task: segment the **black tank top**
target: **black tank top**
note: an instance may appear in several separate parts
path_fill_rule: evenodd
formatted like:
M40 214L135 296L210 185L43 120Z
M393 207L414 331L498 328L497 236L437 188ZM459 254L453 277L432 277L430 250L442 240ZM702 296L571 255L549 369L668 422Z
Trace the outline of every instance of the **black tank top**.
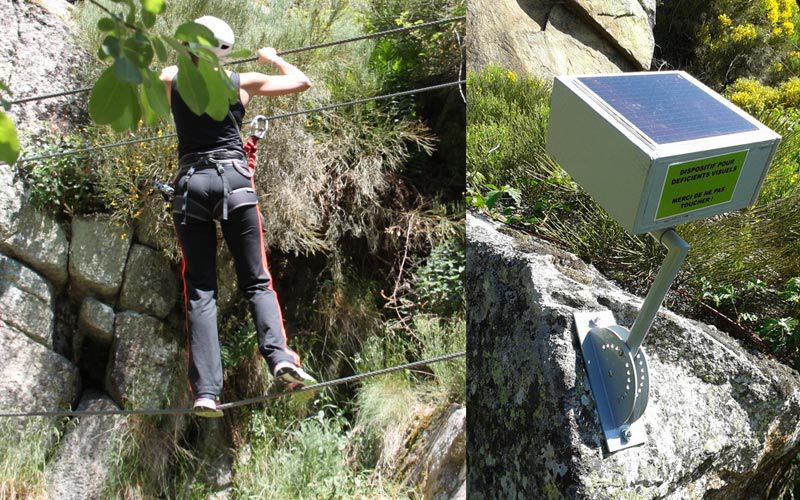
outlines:
M230 113L221 121L217 121L205 113L199 116L194 113L181 98L177 88L177 76L173 80L171 88L171 107L179 143L179 158L189 153L200 153L218 149L224 149L244 152L241 136L239 130L242 125L245 109L240 99L234 104L230 106ZM237 96L240 86L240 81L238 73L232 72L230 77L237 89ZM236 121L236 125L231 117L231 113Z

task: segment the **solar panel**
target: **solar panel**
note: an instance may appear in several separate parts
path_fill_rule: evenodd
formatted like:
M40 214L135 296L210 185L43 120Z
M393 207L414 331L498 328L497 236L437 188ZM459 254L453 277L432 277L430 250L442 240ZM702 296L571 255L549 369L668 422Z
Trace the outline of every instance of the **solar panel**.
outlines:
M577 79L657 144L663 144L757 130L757 127L730 109L680 74L668 73L582 77Z

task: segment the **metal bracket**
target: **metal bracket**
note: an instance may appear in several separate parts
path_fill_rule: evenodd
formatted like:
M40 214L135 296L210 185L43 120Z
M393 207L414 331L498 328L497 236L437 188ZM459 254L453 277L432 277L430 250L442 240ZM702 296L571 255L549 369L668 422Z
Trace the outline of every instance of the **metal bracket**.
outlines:
M643 423L639 420L646 408L649 396L649 376L645 354L640 348L635 356L627 344L628 330L618 325L610 310L594 312L575 312L574 318L585 367L605 438L608 451L613 452L646 443L646 435Z
M689 250L689 245L671 228L650 234L668 249L667 255L642 305L631 330L618 325L610 311L574 313L576 329L592 393L594 397L609 452L613 452L644 443L646 439L645 431L640 419L646 409L649 398L649 374L647 360L642 346L657 313Z

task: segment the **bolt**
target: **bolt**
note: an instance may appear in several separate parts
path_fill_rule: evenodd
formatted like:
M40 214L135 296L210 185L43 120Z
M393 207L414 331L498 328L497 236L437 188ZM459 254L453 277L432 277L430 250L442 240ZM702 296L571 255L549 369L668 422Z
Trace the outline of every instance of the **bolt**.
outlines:
M608 375L609 377L613 377L614 375L614 371L610 369L609 371L608 369Z
M623 430L620 432L622 442L625 443L627 442L631 439L632 435L631 429L627 428Z

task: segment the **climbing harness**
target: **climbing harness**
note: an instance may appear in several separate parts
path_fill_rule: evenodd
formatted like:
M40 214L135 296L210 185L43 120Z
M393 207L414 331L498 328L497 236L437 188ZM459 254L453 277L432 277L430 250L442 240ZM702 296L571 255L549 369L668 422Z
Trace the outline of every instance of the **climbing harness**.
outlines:
M466 357L466 352L462 351L385 368L306 386L293 390L264 395L256 397L222 404L217 407L221 410L225 410L260 403L294 394L320 390L395 372L423 367L436 363L452 360L462 357ZM5 417L64 417L130 415L185 415L194 413L193 408L185 408L163 409L158 408L154 409L91 410L69 410L18 412L0 412L0 418Z
M173 213L180 213L183 218L181 224L186 224L187 217L208 221L214 219L227 220L228 212L244 206L257 204L257 197L254 189L249 187L241 188L231 191L225 175L224 163L228 163L242 175L249 178L253 175L257 161L257 152L259 140L265 136L269 128L269 119L263 115L258 115L250 121L250 134L244 145L246 166L242 164L242 158L239 153L222 150L218 150L201 154L187 155L180 160L181 166L172 185L153 179L152 187L161 194L165 201L173 203ZM205 168L215 168L223 184L223 199L211 213L201 205L192 202L189 198L189 187L192 176L199 170ZM174 183L182 177L186 178L183 194L175 196ZM227 159L233 160L229 162L220 161Z

